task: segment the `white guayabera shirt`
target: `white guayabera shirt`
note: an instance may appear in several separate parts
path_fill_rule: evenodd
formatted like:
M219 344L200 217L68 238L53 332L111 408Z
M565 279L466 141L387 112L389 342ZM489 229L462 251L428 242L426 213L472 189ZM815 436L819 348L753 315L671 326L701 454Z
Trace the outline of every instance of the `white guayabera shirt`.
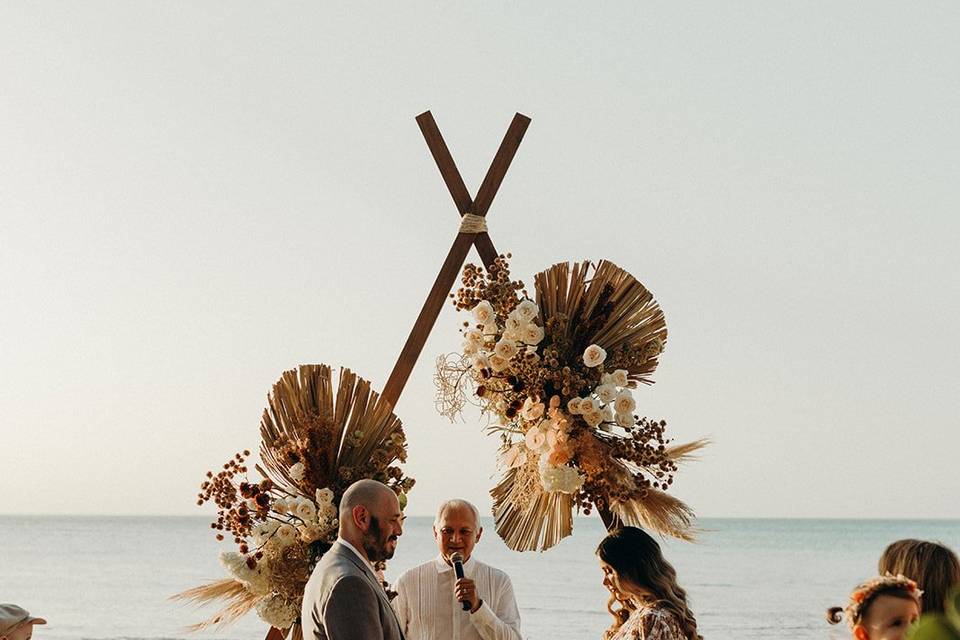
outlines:
M402 574L394 587L399 595L392 601L406 640L521 640L519 613L511 582L506 573L483 563L471 556L464 565L464 576L475 581L478 597L484 602L476 612L462 611L462 605L455 597L454 586L456 579L454 569L446 564L441 555Z

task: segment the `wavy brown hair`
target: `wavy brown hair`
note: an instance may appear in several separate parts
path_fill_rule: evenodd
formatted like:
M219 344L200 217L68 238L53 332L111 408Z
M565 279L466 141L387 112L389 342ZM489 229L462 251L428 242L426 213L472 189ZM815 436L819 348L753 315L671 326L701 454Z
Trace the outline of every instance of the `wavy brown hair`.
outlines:
M685 636L689 640L704 640L698 633L696 619L687 604L686 591L677 584L675 569L664 557L658 543L639 527L625 526L613 531L602 540L596 551L598 557L616 572L617 583L628 592L632 586L652 593L651 603L673 614ZM623 610L616 611L612 610L613 598L607 606L616 619L614 629L624 622Z
M878 563L880 573L900 574L915 581L923 592L921 603L923 612L943 612L948 593L954 586L960 586L960 563L956 554L944 545L939 543L914 539L903 539L892 543L884 551Z

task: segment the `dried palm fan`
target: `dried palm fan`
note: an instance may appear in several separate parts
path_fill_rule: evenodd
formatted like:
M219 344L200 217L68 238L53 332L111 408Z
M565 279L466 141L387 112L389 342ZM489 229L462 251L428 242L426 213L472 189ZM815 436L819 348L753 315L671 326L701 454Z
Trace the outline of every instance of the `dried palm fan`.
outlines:
M286 608L287 620L292 612L299 614L303 591L312 567L336 536L335 508L347 486L364 477L380 480L401 494L414 484L395 464L406 460L405 439L400 420L392 413L392 407L363 380L344 367L335 386L331 366L307 364L285 372L271 390L261 421L261 464L256 467L265 480L260 483L236 482L233 475L245 469L240 453L211 481L204 483L200 501L217 500L222 527L241 541L240 574L189 590L173 597L201 604L227 600L227 605L206 621L190 627L194 630L229 624L255 608L263 619L270 623L271 598ZM247 549L246 537L255 536L255 527L286 519L292 524L302 520L287 517L287 507L276 511L273 505L293 499L313 503L318 513L322 507L321 490L328 491L326 509L334 507L326 528L315 537L298 537L282 546L271 537L257 549ZM263 503L254 511L245 506L255 485ZM262 567L264 579L254 580L242 567L253 558L249 568ZM291 639L302 638L301 626L295 622L289 629Z

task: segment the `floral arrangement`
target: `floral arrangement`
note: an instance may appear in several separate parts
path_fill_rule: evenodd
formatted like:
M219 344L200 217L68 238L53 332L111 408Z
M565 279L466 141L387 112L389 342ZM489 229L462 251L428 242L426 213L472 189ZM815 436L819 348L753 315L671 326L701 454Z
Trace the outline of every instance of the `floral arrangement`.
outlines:
M343 368L336 389L329 365L306 365L284 373L273 388L261 421L260 465L254 466L260 477L258 481L248 479L250 450L235 454L217 473L208 470L197 500L198 506L212 501L217 507L217 519L210 525L219 541L231 536L238 550L221 552L220 562L230 577L180 593L175 598L197 602L226 601L226 606L210 619L190 627L195 631L213 625L224 626L253 610L266 622L279 630L293 629L292 637L298 637L303 592L314 566L335 541L338 530L338 504L343 493L356 479L373 478L393 488L403 507L415 480L405 476L397 464L406 460L406 443L402 427L388 403L371 390L369 383Z
M464 341L461 353L440 357L436 374L438 411L453 420L471 398L492 420L489 430L502 436L500 463L507 470L492 492L497 531L510 547L519 550L547 549L572 532L573 509L587 513L596 508L609 528L623 521L689 540L693 513L684 503L666 494L681 461L706 444L704 440L672 447L666 435L666 421L636 416L635 389L649 383L667 338L664 315L647 289L626 272L610 262L558 264L535 276L535 299L530 298L522 282L511 280L507 256L501 256L489 272L467 264L453 301L457 309L473 315L462 327Z

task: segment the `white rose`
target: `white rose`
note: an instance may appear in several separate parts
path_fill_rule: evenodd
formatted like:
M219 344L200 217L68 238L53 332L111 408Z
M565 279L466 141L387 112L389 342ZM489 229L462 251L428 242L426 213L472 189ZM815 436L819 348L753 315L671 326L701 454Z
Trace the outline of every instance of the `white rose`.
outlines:
M632 414L625 414L617 413L616 416L616 421L619 426L625 428L632 427L636 423L634 418Z
M618 393L614 402L614 408L617 414L631 414L636 407L636 403L629 390L623 390Z
M595 428L603 422L603 414L600 410L596 410L583 414L583 417L589 426Z
M464 333L464 337L467 342L479 346L484 342L484 338L482 333L476 329L470 329Z
M476 343L465 341L462 346L462 351L464 355L473 355L478 353L479 349Z
M489 357L490 366L494 372L500 372L510 367L510 361L498 355L495 354Z
M567 465L548 465L540 466L541 484L546 492L561 492L569 494L575 493L582 487L585 478L578 473L574 468Z
M502 339L495 344L494 353L507 360L511 359L518 353L519 349L513 342Z
M493 323L495 321L496 315L494 309L489 301L483 300L475 306L472 312L475 318L479 324L486 325Z
M598 345L592 344L583 352L583 361L586 366L591 368L598 366L604 362L606 358L606 351Z
M525 324L516 314L516 312L511 312L505 323L505 332L510 332L519 333L524 328Z
M324 520L329 521L337 519L338 513L336 507L331 503L322 504L318 512L318 516Z
M494 339L499 331L499 326L494 322L490 322L490 323L482 325L481 329L485 340L490 339Z
M612 422L614 419L614 413L611 407L608 405L603 408L602 413L604 423L605 422Z
M536 452L540 451L546 442L546 435L538 428L532 428L525 434L525 442L527 447L532 451Z
M597 411L599 407L597 402L592 398L588 397L580 399L579 406L579 413L582 415L592 412Z
M272 539L277 541L279 546L287 546L296 540L298 534L296 529L291 524L281 524Z
M608 373L601 374L601 384L608 385L613 385L614 383L612 374Z
M302 541L309 544L321 538L324 532L318 525L310 525L299 528L301 542Z
M287 507L288 507L286 499L278 499L272 503L271 508L277 513L283 515L287 513Z
M289 468L289 473L291 477L294 481L299 482L303 480L305 472L305 468L302 462L297 462Z
M300 615L300 610L295 603L290 603L284 600L281 596L274 594L262 599L257 602L255 606L258 616L266 623L278 629L289 629Z
M316 489L316 501L318 505L332 505L334 496L334 494L332 490L328 488Z
M479 371L490 368L491 366L489 358L483 354L474 356L472 366L474 370Z
M509 341L514 343L523 341L523 333L522 328L517 330L512 330L508 329L503 332L502 338Z
M581 403L581 399L578 397L574 397L569 400L567 404L567 408L569 413L573 415L577 415L581 413L580 407Z
M305 499L300 499L295 508L295 514L307 524L311 524L315 522L316 514L316 508L312 501Z
M539 308L532 300L527 299L522 301L521 301L514 311L524 323L527 323L534 319L539 313Z
M613 401L617 394L617 390L613 385L607 384L600 384L594 391L603 403L609 403Z
M629 384L628 375L628 371L623 369L618 369L613 372L612 377L613 382L616 386L621 387L625 387Z
M523 331L522 338L523 342L529 345L535 345L540 343L545 335L544 330L541 326L530 324L532 325L527 325Z

